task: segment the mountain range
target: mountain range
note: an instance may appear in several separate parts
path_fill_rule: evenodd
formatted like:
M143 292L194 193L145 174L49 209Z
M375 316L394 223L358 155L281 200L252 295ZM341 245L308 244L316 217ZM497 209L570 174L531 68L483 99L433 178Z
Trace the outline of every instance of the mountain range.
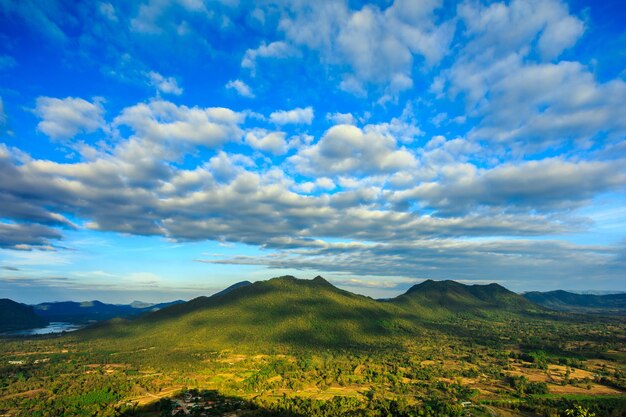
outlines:
M526 299L543 306L555 310L562 311L586 313L611 313L626 314L626 293L597 295L598 294L580 294L559 290L547 292L528 292L523 295Z
M33 306L35 314L50 322L60 322L83 323L106 320L117 317L130 317L161 309L176 304L185 302L180 300L165 303L153 304L136 301L128 305L108 304L95 300L94 301L78 302L69 301L61 302L50 302L38 304Z
M481 319L494 316L515 318L520 316L543 314L545 309L498 285L465 285L451 281L427 281L413 287L403 295L389 300L377 300L340 289L319 276L311 280L302 280L288 275L264 281L243 284L209 297L199 297L188 302L171 306L133 320L114 320L79 331L81 338L93 341L99 346L125 346L129 349L141 346L147 349L159 346L161 352L204 351L236 347L240 351L263 351L287 348L308 349L327 349L377 346L382 344L399 348L410 338L419 337L427 332L444 330L433 328L432 323L451 322L460 317Z
M310 280L301 280L289 275L253 283L246 281L240 282L208 297L202 296L187 302L179 300L168 303L152 304L135 301L127 305L106 304L99 301L42 303L32 306L17 303L7 299L0 300L0 315L4 324L1 331L39 327L54 321L77 323L102 322L115 318L125 318L96 326L93 331L101 334L106 328L138 328L146 338L160 338L162 334L186 333L185 343L204 343L209 339L220 345L232 340L255 343L300 343L316 345L334 343L340 338L347 345L370 342L379 335L388 335L403 329L408 332L420 331L416 323L422 320L451 319L458 316L484 318L496 315L534 314L552 310L579 312L626 312L626 294L595 295L570 293L565 291L533 292L519 295L497 284L479 285L466 285L453 281L439 281L427 280L413 286L403 294L392 299L378 300L339 289L320 276Z

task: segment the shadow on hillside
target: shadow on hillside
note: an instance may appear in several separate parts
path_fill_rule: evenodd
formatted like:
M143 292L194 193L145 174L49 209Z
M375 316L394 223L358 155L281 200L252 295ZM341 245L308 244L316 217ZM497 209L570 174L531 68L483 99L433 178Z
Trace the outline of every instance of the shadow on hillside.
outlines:
M211 416L234 417L279 417L305 417L309 413L289 410L276 404L269 408L239 397L223 395L216 390L190 390L187 394L183 393L169 398L164 398L154 403L143 406L129 406L119 415L127 417L149 417L174 416L207 417Z

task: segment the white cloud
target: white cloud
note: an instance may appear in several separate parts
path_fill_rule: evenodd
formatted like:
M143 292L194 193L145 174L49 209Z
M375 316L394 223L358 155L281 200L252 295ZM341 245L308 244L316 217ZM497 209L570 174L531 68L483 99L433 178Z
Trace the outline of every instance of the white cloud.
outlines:
M262 129L256 129L246 133L245 140L252 148L267 152L270 152L276 155L281 155L285 153L287 149L284 132L269 132Z
M323 178L318 178L315 182L316 186L320 188L321 189L327 190L331 190L335 188L335 184L334 183L330 178L322 177Z
M36 102L35 114L43 120L37 125L39 130L54 139L69 139L80 133L88 133L93 132L99 129L106 129L106 125L103 117L104 111L100 100L96 100L92 103L80 98L69 97L62 99L47 97L39 97Z
M520 52L526 52L533 41L539 36L538 46L542 55L548 59L552 59L559 55L565 49L572 46L583 33L584 25L579 19L570 15L566 5L558 0L513 0L509 4L501 3L493 3L486 5L474 2L467 2L460 5L458 11L459 16L467 27L467 35L470 41L465 49L468 53L476 55L479 59L485 55L495 59L511 53Z
M290 159L299 171L308 174L323 173L357 175L365 173L387 173L414 166L416 161L413 155L405 149L398 149L395 139L391 136L382 134L367 126L362 130L357 127L349 125L337 125L330 128L316 144L303 149Z
M286 111L284 110L272 112L270 115L270 121L278 125L295 124L305 124L310 125L314 118L314 113L313 108L309 106L305 108L297 108L290 110Z
M359 96L366 96L366 86L371 84L383 87L384 94L392 98L413 86L412 71L416 60L427 67L438 63L447 53L454 31L454 22L440 22L434 11L442 6L440 1L413 2L404 0L397 0L384 10L372 5L366 5L358 10L349 10L345 2L330 1L308 5L292 5L280 22L279 28L284 31L287 39L296 45L304 46L319 53L324 63L341 69L342 78L339 84L340 89Z
M342 113L338 112L336 113L328 113L326 116L327 120L331 121L335 124L345 124L354 125L356 124L356 120L354 116L350 113Z
M176 79L172 77L165 77L158 73L153 71L148 72L149 84L154 87L160 92L168 94L179 95L183 94L183 89L179 86Z
M583 22L576 18L571 16L565 16L557 21L547 25L539 40L538 47L539 51L545 59L553 59L559 56L561 52L573 46L582 35L585 28Z
M489 83L485 94L489 94L489 100L482 101L476 112L484 116L481 122L470 134L472 138L510 144L514 147L520 147L531 150L539 150L568 141L578 141L579 146L600 132L611 133L608 139L620 140L622 134L626 133L626 108L617 104L626 101L626 83L620 80L616 80L603 84L597 83L592 74L577 62L566 62L522 65L519 61L513 61L508 65L510 72L506 71Z
M249 49L246 51L241 63L242 68L249 69L252 73L254 75L256 71L257 62L258 58L277 58L282 59L298 55L298 51L287 43L282 41L276 41L269 44L263 42L257 49Z
M124 109L121 114L115 120L115 125L126 125L132 128L139 137L158 142L176 142L215 147L229 141L238 141L242 136L242 131L238 125L244 120L244 115L225 108L206 108L179 106L167 101L156 100L148 103L138 104Z
M621 168L625 161L601 162L574 162L557 159L546 159L539 161L532 161L521 164L503 164L489 170L480 170L473 165L463 164L444 169L436 181L424 182L412 189L395 193L389 200L394 201L414 201L422 206L437 209L443 214L455 214L473 212L481 207L496 207L511 212L548 212L572 209L589 203L590 199L598 194L621 189L626 185L626 172Z
M234 80L230 80L225 87L228 89L234 89L240 96L250 98L254 98L255 96L250 87L244 82L238 79Z

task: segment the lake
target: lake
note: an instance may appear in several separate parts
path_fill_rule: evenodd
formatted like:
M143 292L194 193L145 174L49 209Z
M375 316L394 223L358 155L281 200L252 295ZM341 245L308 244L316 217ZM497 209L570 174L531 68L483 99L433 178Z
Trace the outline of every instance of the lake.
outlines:
M40 335L58 333L65 331L68 332L77 330L86 326L83 324L79 324L64 322L51 322L45 327L4 332L0 334L6 336L23 336Z

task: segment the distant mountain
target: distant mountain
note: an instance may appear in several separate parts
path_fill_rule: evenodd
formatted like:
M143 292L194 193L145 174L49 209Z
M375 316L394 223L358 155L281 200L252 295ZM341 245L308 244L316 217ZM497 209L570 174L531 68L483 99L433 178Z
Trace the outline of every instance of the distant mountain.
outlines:
M626 293L616 294L597 295L593 294L579 294L560 290L546 292L529 292L522 295L527 299L533 302L548 308L561 311L588 313L615 313L626 314Z
M0 332L33 328L42 327L46 326L48 324L47 320L35 314L33 307L13 301L9 299L0 299Z
M484 285L465 285L451 280L441 281L427 280L412 287L404 294L388 301L425 317L435 318L460 314L483 316L496 313L520 313L541 310L540 307L521 296L495 283Z
M241 288L248 286L253 284L249 281L241 281L230 286L212 295L213 297L223 295L236 289Z
M235 348L239 351L275 350L284 347L313 347L317 349L357 346L399 346L406 341L406 337L418 337L428 331L444 331L443 328L433 327L432 322L454 321L457 314L480 316L499 314L517 315L535 311L543 311L543 308L496 284L480 286L469 286L450 281L438 282L430 281L414 286L405 294L392 300L380 301L339 289L321 277L306 281L289 275L231 288L208 297L199 297L186 303L172 306L131 321L116 320L82 331L83 337L100 339L98 343L121 344L129 348L141 345L153 346L172 351L191 349L201 351Z
M95 301L77 302L72 301L43 303L33 306L34 310L37 315L51 322L62 322L83 323L93 321L102 321L117 317L130 317L135 316L149 312L156 311L174 304L182 303L185 301L179 300L167 303L154 304L144 303L136 301L128 305L107 304L96 300Z

